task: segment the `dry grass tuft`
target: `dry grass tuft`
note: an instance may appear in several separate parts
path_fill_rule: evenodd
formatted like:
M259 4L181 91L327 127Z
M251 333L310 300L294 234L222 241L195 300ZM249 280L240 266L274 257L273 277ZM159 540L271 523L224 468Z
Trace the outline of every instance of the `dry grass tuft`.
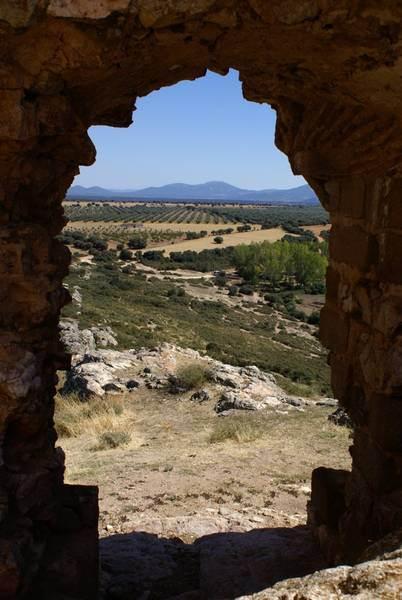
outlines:
M105 433L109 433L113 434L118 432L127 436L130 436L132 420L124 414L124 405L121 398L110 396L103 398L94 398L84 402L75 394L71 394L64 396L58 395L56 399L55 420L56 430L60 438L67 438L78 437L82 435L99 437Z
M235 415L237 416L222 417L218 419L209 438L209 443L221 443L227 441L233 441L239 443L245 443L253 441L260 438L264 433L264 429L263 424L254 417L254 415Z
M209 380L210 376L208 368L204 365L195 363L180 367L177 371L176 374L177 381L179 385L188 390L199 389Z
M131 441L131 435L127 431L121 430L114 431L107 431L99 435L97 444L91 449L95 451L98 450L116 449L115 448L126 445Z

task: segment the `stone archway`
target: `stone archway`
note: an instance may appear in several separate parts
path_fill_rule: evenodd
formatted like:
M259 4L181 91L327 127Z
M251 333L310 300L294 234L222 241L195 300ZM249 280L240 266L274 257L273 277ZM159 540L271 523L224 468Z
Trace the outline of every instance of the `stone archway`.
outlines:
M57 326L60 309L70 299L61 284L69 265L68 251L54 238L65 224L61 202L80 165L91 164L96 156L86 130L95 123L123 127L130 125L135 98L166 85L201 76L208 68L224 74L231 66L240 72L246 99L270 103L278 112L276 143L287 154L295 172L304 175L332 215L333 227L326 307L322 315L321 338L329 349L334 392L355 422L352 474L319 470L314 473L310 521L331 561L354 560L369 543L402 526L402 339L401 335L402 279L400 260L402 247L401 108L401 7L394 1L383 7L374 2L315 0L239 0L99 0L3 0L0 9L1 85L0 106L0 269L0 387L2 435L0 585L1 598L30 597L54 598L61 593L73 598L94 598L97 582L97 490L63 485L63 452L55 447L56 438L53 426L53 400L56 370L69 362L60 344Z

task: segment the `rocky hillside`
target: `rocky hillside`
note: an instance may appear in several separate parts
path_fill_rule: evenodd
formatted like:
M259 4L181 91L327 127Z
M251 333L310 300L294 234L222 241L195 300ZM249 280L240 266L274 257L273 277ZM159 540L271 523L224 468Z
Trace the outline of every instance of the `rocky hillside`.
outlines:
M73 393L84 399L93 396L101 397L107 394L135 393L139 388L158 389L182 396L198 402L214 401L214 411L220 415L232 410L258 410L271 409L276 410L303 409L310 405L318 403L330 406L336 405L336 400L323 398L313 400L287 394L277 383L273 374L264 372L255 366L237 367L223 363L192 349L184 349L172 344L165 343L155 348L135 350L119 351L105 347L118 345L110 328L103 329L96 327L81 331L76 321L71 319L62 321L62 333L63 339L73 356L71 369L67 374L63 390L64 394Z

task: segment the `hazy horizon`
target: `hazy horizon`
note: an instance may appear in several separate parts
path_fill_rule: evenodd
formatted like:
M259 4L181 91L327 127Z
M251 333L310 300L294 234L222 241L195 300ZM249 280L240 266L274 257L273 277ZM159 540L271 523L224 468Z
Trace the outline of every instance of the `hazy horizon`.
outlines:
M287 189L304 185L304 179L293 175L287 157L274 146L276 114L268 105L262 105L244 100L237 72L232 70L225 78L209 71L205 77L192 81L185 81L138 99L133 117L134 123L129 129L99 126L90 128L89 133L97 150L97 161L92 167L81 167L81 171L72 184L87 187L97 186L114 190L131 190L162 186L177 183L196 185L212 181L223 181L240 188L253 190L272 189Z
M203 181L195 183L190 183L183 181L174 181L167 184L156 185L152 185L141 187L126 187L122 188L114 187L109 187L101 186L97 184L89 185L83 185L77 181L74 181L72 187L76 186L80 186L89 189L93 187L99 187L110 191L117 192L138 191L149 188L155 188L164 187L168 185L190 185L194 186L203 185L210 183L223 183L233 185L231 182L219 180ZM293 185L285 186L287 187L263 188L242 188L244 189L248 189L251 191L261 191L269 189L278 190L284 190L291 189L308 185L303 179L301 182L296 181ZM295 180L300 179L295 177ZM239 186L233 186L236 187L241 187Z

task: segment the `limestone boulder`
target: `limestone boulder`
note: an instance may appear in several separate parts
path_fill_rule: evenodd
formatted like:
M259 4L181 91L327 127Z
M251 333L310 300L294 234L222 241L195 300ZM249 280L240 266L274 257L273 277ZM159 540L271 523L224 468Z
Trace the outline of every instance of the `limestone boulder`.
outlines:
M72 393L76 393L82 398L87 398L93 396L101 397L108 393L121 393L125 391L135 389L135 387L130 386L137 364L136 358L134 353L103 350L99 350L94 352L86 354L76 363L68 373L63 390L63 394Z
M230 410L263 410L269 408L274 409L285 406L301 408L304 404L303 400L288 396L276 383L275 378L272 374L263 372L257 366L237 367L224 364L217 361L211 361L211 379L219 386L222 391L220 398L215 407L215 412L220 413Z
M267 396L260 399L240 390L238 391L227 391L223 392L215 407L215 412L220 413L230 410L252 410L250 411L262 410L269 407L274 408L281 406L281 402L276 396Z
M71 319L63 319L60 323L60 331L62 340L68 352L74 355L83 355L89 352L95 351L96 345L94 336L91 330L88 329L80 330L77 320Z
M96 2L89 2L86 0L51 0L47 10L48 14L55 17L71 18L100 19L104 18L115 12L123 12L127 10L130 4L130 0L96 0Z
M91 331L93 334L95 341L97 347L106 348L113 347L117 347L118 343L111 328L107 326L108 327L92 327Z
M294 600L305 598L311 600L345 600L353 597L354 600L383 599L395 599L400 598L402 575L402 558L393 560L375 560L352 567L348 566L341 566L336 568L321 570L302 578L289 579L279 583L271 588L256 594L242 597L238 600Z
M60 323L60 328L61 338L66 348L73 356L73 363L77 360L75 357L94 352L98 348L116 347L118 343L111 328L107 326L105 327L93 327L81 330L78 323L75 319L69 319L65 318Z

